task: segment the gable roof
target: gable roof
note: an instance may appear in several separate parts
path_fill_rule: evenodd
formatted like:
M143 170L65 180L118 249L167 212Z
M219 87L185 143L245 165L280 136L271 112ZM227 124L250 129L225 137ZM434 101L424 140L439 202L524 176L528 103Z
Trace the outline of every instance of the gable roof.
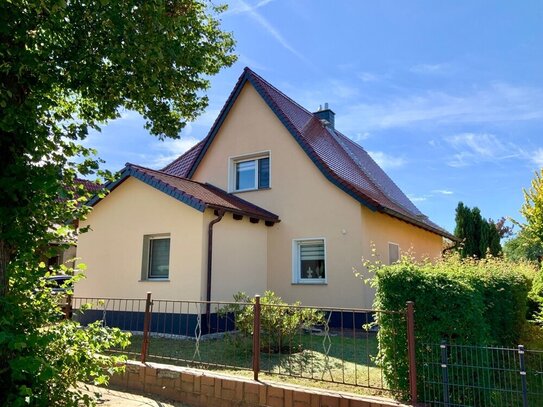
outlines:
M247 82L251 84L325 177L349 195L372 210L382 212L439 235L455 240L454 236L431 221L420 211L377 164L362 147L336 130L324 125L320 119L287 96L248 68L245 68L207 136L190 150L161 170L167 173L188 178L193 176L198 166L243 87Z
M112 191L128 178L133 177L202 212L207 208L222 210L247 217L263 220L270 225L280 221L278 216L266 210L210 184L205 184L170 174L136 165L127 163L122 171L118 180L109 183L104 186L110 191ZM93 206L97 204L102 198L96 196L88 202L88 205Z

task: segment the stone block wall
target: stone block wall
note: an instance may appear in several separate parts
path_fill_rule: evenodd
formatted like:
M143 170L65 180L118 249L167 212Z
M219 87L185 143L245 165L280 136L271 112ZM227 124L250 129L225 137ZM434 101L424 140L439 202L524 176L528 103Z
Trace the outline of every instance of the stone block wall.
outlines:
M111 378L111 384L121 389L158 395L176 401L180 401L195 407L325 407L376 407L407 406L392 400L367 396L360 396L268 381L255 381L245 378L222 375L213 372L153 363L144 364L129 360L124 374L116 375Z

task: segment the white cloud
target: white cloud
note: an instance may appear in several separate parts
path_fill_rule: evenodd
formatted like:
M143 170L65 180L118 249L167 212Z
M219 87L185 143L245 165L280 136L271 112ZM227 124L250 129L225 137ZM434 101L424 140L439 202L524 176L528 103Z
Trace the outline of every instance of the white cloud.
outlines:
M232 14L245 13L249 16L256 22L276 40L282 46L307 64L311 65L311 62L303 55L294 48L273 25L256 10L261 7L267 4L271 1L262 1L253 6L250 5L243 0L237 0L236 4L239 5L232 10L240 9L237 13Z
M427 91L407 97L400 95L388 99L384 102L373 103L369 102L353 104L343 113L343 120L349 124L348 131L369 131L378 129L403 128L415 126L420 127L424 125L435 126L481 123L507 123L543 119L543 89L539 88L517 87L504 83L501 83L463 93L448 93L441 91Z
M358 77L361 81L366 82L373 82L378 80L378 76L369 72L360 72L358 75Z
M376 162L381 168L386 169L392 169L402 167L406 162L404 158L397 156L393 156L380 151L368 151L368 153Z
M440 63L442 64L418 64L411 67L410 70L411 72L419 74L440 74L444 73L449 72L451 68L449 64Z
M464 133L455 135L446 139L450 146L456 150L447 164L452 167L463 167L482 162L491 161L498 161L506 159L522 157L525 153L517 146L512 143L505 143L499 140L499 138L492 134L480 133Z
M538 149L533 152L533 153L529 155L530 160L540 168L543 168L543 148L538 148Z
M455 192L449 190L443 189L439 189L437 190L433 190L432 192L436 194L447 195L451 195Z
M237 1L233 2L234 6L228 8L226 12L223 13L223 15L234 14L239 14L256 10L270 3L275 0L261 0L255 4L251 5L243 1Z
M417 202L421 202L426 201L428 197L426 196L420 196L409 194L411 195L407 195L410 201L414 203Z
M261 64L260 63L244 54L240 53L238 56L238 62L239 62L245 66L247 66L254 70L265 71L269 70L268 69L267 67Z

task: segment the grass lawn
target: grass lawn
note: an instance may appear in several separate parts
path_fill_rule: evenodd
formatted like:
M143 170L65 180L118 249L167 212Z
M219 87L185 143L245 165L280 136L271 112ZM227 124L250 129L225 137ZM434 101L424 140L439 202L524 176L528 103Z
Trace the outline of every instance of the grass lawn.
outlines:
M373 359L377 353L377 341L373 333L355 336L332 335L328 337L305 333L297 336L288 348L297 350L291 353L277 353L261 352L261 377L290 383L364 394L381 395L390 395L388 391L382 389L387 387L380 368L375 365ZM219 338L202 340L197 344L193 339L175 338L151 337L149 349L149 361L154 361L219 371L226 373L252 377L252 364L251 341L234 336L227 335ZM126 351L139 355L142 337L134 335L132 339L132 344Z

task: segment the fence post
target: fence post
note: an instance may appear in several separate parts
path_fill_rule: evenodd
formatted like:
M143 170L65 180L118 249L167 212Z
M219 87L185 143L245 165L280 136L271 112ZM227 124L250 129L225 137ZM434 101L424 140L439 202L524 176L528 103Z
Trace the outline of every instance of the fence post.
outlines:
M409 381L411 401L414 405L418 402L417 387L416 355L415 338L414 311L414 301L407 301L407 338L408 352L409 374Z
M143 335L141 353L141 363L145 363L147 358L149 343L149 334L151 318L152 298L151 299L152 294L151 292L147 292L146 302L145 307L144 324L143 331Z
M448 365L447 346L446 341L443 340L440 345L441 353L441 364L443 379L443 392L444 404L446 407L450 407L449 389Z
M519 344L518 348L520 371L522 387L522 391L523 407L528 407L527 383L526 377L525 358L525 353L524 346Z
M258 381L259 372L260 368L260 342L261 320L261 314L260 295L255 295L254 311L253 320L253 344L252 349L254 381Z
M73 299L72 295L67 295L66 298L66 303L64 307L64 311L65 315L64 318L67 319L72 319L72 307L73 309L72 303Z

